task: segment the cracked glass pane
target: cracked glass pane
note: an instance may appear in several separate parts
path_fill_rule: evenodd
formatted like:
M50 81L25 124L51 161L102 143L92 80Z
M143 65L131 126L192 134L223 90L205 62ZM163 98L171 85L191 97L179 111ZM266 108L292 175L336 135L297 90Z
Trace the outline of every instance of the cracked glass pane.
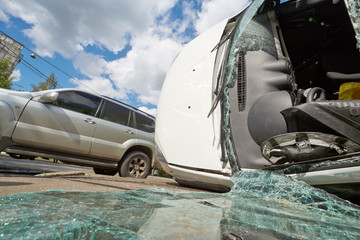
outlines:
M25 193L0 197L0 239L145 239L329 239L360 239L360 210L358 206L301 182L296 181L282 175L264 171L239 171L233 178L234 186L230 192L221 194L217 193L170 191L163 189L152 190L146 189L133 191L95 192L62 191L56 190L37 193Z
M357 48L360 49L360 2L357 0L346 0L345 2L348 9L349 15L353 25L356 36L355 36L357 40Z
M237 60L237 56L241 50L244 50L241 44L243 39L242 36L246 30L249 35L254 28L261 28L262 32L267 32L267 28L265 26L261 26L260 22L267 22L263 18L262 21L254 22L253 18L258 9L265 0L255 0L246 11L243 16L240 22L236 28L230 48L229 54L226 65L226 75L225 82L224 86L222 90L222 97L221 101L222 109L222 120L221 127L223 136L223 143L225 147L226 153L228 159L233 172L236 172L239 168L234 151L232 147L231 133L230 128L230 109L229 92L229 88L233 87L236 81L236 75L234 66ZM268 38L268 34L267 34L258 41L254 41L256 46L253 46L246 50L248 50L257 48L264 49L267 44L269 43ZM253 37L257 37L254 34ZM247 26L251 23L249 27Z
M271 55L277 59L277 51L275 47L275 42L274 37L272 33L270 22L266 15L258 15L251 20L246 27L241 35L238 40L234 41L236 54L238 52L245 53L249 51L257 51L261 50Z

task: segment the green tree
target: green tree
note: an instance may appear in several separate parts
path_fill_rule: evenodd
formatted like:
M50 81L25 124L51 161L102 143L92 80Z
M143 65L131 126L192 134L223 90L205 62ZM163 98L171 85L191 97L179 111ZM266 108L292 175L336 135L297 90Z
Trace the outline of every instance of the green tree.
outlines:
M54 75L54 73L51 73L50 77L49 77L43 82L38 83L38 85L31 84L32 90L33 91L35 92L38 91L53 89L55 89L57 86L58 82Z
M11 89L12 85L12 82L13 78L10 78L11 72L9 72L10 64L10 60L9 58L7 59L0 60L0 88Z

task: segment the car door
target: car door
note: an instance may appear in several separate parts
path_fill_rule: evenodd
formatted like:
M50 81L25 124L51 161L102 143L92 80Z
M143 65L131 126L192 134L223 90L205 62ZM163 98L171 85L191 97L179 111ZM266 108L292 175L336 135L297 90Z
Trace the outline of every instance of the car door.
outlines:
M14 132L12 138L14 142L32 147L79 154L89 154L93 135L95 131L97 120L95 116L100 104L102 98L85 92L69 90L71 91L60 91L56 101L52 103L42 103L36 100L31 100L26 107L21 115Z
M105 100L105 102L103 110L98 121L97 127L95 131L93 144L91 148L91 152L90 154L94 156L113 159L117 161L121 159L123 155L128 148L136 143L135 138L137 131L134 127L134 121L133 117L132 112L129 108L120 104L110 101Z

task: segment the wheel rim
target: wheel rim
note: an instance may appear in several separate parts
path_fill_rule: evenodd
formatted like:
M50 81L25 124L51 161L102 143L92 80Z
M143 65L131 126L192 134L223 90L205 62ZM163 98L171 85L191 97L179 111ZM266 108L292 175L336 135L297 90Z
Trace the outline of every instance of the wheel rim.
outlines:
M129 170L130 176L134 177L138 177L142 176L145 172L146 167L146 163L144 159L140 157L136 157L130 161L129 166Z

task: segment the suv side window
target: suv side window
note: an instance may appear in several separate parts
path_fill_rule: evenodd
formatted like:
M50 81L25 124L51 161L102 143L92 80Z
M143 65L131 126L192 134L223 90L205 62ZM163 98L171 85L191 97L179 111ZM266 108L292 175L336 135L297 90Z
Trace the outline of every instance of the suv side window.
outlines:
M101 101L101 98L90 94L81 92L73 91L62 91L61 93L60 91L57 99L53 104L62 108L63 108L81 113L93 116L95 116L96 113L98 108Z
M130 111L129 109L122 106L109 101L107 101L105 109L102 118L109 121L127 126L129 126L130 115Z
M151 133L155 131L155 121L152 119L144 115L137 113L135 113L136 119L136 128L143 131Z

